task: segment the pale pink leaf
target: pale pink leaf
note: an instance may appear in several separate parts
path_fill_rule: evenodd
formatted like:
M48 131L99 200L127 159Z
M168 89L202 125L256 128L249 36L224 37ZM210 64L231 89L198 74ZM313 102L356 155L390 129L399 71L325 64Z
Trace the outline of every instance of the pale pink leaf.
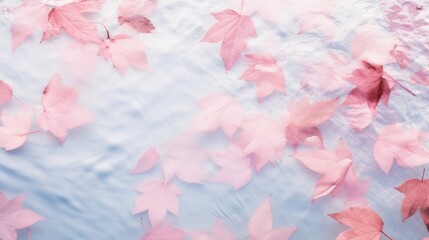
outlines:
M143 33L148 33L152 32L156 29L151 22L146 16L153 11L157 4L157 0L123 0L121 4L118 9L118 22L120 25L124 25L129 27L135 31Z
M287 240L292 234L296 229L295 227L277 229L273 229L273 218L270 198L267 198L261 206L254 212L249 221L248 226L249 234L251 240L276 240L281 239Z
M267 117L259 115L252 115L244 119L241 127L242 129L235 143L242 148L244 154L249 154L257 170L258 171L269 162L275 163L276 157L281 157L286 143L284 135L282 131L282 126L273 120Z
M137 198L133 212L135 214L142 212L148 211L149 218L152 226L156 226L160 224L169 211L177 216L179 215L179 203L177 197L180 193L179 189L175 185L167 183L164 181L150 180L142 184L137 187L137 191L141 192L141 195Z
M134 170L131 171L131 174L137 174L145 172L149 170L155 166L158 162L160 160L160 156L158 152L155 148L150 148L142 155L134 169Z
M350 125L353 128L357 130L361 130L365 128L372 123L375 114L375 110L370 108L365 104L362 104L358 105L351 105L347 107L348 108L342 111L344 117Z
M257 90L258 100L260 101L271 94L275 91L285 94L285 78L283 69L278 65L276 61L272 56L268 55L261 55L251 54L245 56L250 60L251 64L241 76L240 79L247 81L251 81L255 82L257 86Z
M6 83L4 81L0 80L0 104L4 104L10 101L13 96L13 92L11 87Z
M5 148L6 151L15 149L19 147L24 144L27 138L27 133L28 135L31 125L31 114L30 110L26 108L22 108L16 115L17 116L12 116L4 110L2 112L0 118L3 124L0 128L0 147Z
M219 21L210 28L202 40L206 42L217 42L222 41L220 53L225 66L226 70L230 70L233 65L238 59L243 51L247 50L247 39L250 37L255 37L257 34L251 18L249 16L241 15L235 11L230 9L228 9L217 13L211 14Z
M417 130L403 130L399 124L394 124L383 127L380 131L378 138L373 149L374 156L378 164L383 171L388 174L394 161L400 166L411 168L429 163L429 151L421 142L421 133Z
M189 233L189 237L190 236L192 240L221 240L219 239L226 240L234 240L236 239L229 228L219 219L217 219L214 224L213 229L211 233L203 232L193 232Z
M121 74L125 73L129 65L137 69L142 70L149 70L147 62L147 56L144 50L145 48L144 44L138 40L126 35L118 35L118 36L105 40L100 49L99 54L106 59L111 61L114 66Z
M211 131L215 130L220 126L230 139L240 125L243 117L243 111L241 106L239 102L233 97L229 95L223 94L216 94L204 98L199 101L198 104L200 108L200 111L193 124L193 128L197 131Z
M63 143L67 135L67 131L87 123L94 120L94 116L85 109L78 105L77 102L78 90L74 88L63 87L59 74L53 76L44 90L42 97L43 112L37 118L38 123L42 130L51 132L55 136Z

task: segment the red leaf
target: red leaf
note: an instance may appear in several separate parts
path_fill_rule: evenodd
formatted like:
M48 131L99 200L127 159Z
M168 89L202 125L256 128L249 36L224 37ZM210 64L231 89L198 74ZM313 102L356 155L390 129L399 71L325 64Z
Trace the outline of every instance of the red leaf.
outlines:
M155 28L149 19L144 16L153 11L157 4L157 0L143 0L145 1L137 0L124 0L121 4L118 9L118 21L120 25L125 25L138 32L144 33L148 33L153 32Z
M17 240L17 235L16 230L26 228L44 219L44 218L37 214L27 209L23 209L21 206L24 199L24 195L21 195L12 200L8 200L1 192L0 195L0 239L5 240Z
M253 37L257 36L255 28L251 19L249 16L241 15L231 9L227 9L218 13L211 14L219 21L215 25L210 28L204 37L202 41L209 42L217 42L222 41L221 49L220 53L222 58L225 65L226 70L229 70L238 59L243 51L247 50L247 45L246 41L249 37Z
M166 215L168 211L178 216L179 214L179 203L177 197L180 193L179 189L175 185L166 183L165 181L150 180L144 183L137 187L137 191L143 193L137 198L133 212L134 215L141 212L148 211L149 218L152 226L156 226L160 224Z
M1 80L0 81L0 104L3 104L9 102L13 96L13 92L11 88L8 84Z
M412 130L404 131L399 124L394 124L383 127L380 131L379 136L374 146L373 150L374 156L378 164L383 171L388 174L395 159L397 164L403 167L408 167L410 168L419 166L423 164L429 163L429 151L420 142L423 135L417 130Z
M346 99L343 103L343 105L349 105L362 104L366 103L370 108L375 109L381 100L387 106L391 91L391 87L386 79L386 77L382 65L376 65L362 60L362 68L357 69L353 71L352 75L348 80L352 83L356 85L356 87L350 91Z
M422 179L413 178L408 180L401 185L395 188L400 192L405 194L405 197L402 203L402 211L403 221L407 220L407 219L413 215L419 210L422 219L428 231L429 231L429 179L424 180L424 175L425 171L424 169Z
M336 110L338 98L320 102L310 103L308 98L306 96L300 100L289 103L288 112L285 118L286 123L285 136L289 143L295 148L301 143L304 143L311 146L322 147L323 143L321 133L317 126L327 121Z
M10 115L4 110L2 112L0 118L3 124L0 128L0 147L5 148L6 151L15 149L19 147L24 144L27 138L27 133L28 135L31 125L31 114L30 110L26 108L22 108L14 117Z
M271 94L275 91L285 94L285 78L283 69L278 65L276 61L272 56L268 55L261 55L251 54L245 56L251 61L250 65L240 78L241 79L247 81L252 81L256 82L258 95L258 100L260 101Z
M198 102L199 108L200 106L200 111L193 124L193 128L197 131L211 131L215 130L220 126L230 139L240 125L242 121L243 116L243 112L242 108L240 104L234 97L224 94L216 94L202 99Z
M382 234L387 236L382 230L384 223L378 214L371 209L364 207L356 206L352 207L337 213L327 214L339 222L352 228L351 229L341 233L335 240L350 240L354 239L365 240L380 240Z
M160 160L160 156L156 149L155 148L151 148L145 152L138 162L135 168L131 172L131 174L137 174L145 172L149 170L155 166L158 162Z
M125 73L129 65L130 65L137 69L144 70L148 70L147 58L146 54L144 50L145 46L138 40L126 35L119 35L111 39L106 39L102 45L100 49L99 54L106 59L111 61L114 66L121 74Z
M248 228L251 240L277 240L281 239L287 240L292 234L296 229L296 227L286 228L273 229L273 218L270 198L267 198L264 202L254 213L251 217L248 224Z
M282 132L282 126L278 124L278 123L267 117L259 115L252 115L244 120L241 127L242 129L235 143L242 148L245 155L250 154L250 156L255 165L257 171L258 171L269 162L275 163L276 157L281 157L283 151L286 143L284 135Z
M94 116L76 103L78 94L78 89L64 87L61 82L60 76L58 74L53 76L44 90L42 98L43 112L38 116L37 120L40 127L45 131L49 131L59 139L63 143L67 135L67 131L87 123L94 120Z

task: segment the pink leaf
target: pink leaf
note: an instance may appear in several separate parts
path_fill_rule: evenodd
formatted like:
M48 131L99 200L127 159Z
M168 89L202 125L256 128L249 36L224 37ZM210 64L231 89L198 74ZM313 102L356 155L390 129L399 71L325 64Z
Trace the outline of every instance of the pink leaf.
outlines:
M226 70L230 70L233 65L238 59L243 51L247 50L247 45L246 40L250 37L255 37L257 34L251 18L248 16L238 14L236 11L229 9L216 13L212 14L218 21L215 25L210 28L204 37L202 41L209 42L217 42L222 41L221 49L220 53L222 58L225 65Z
M300 32L298 33L304 33L309 32L318 31L322 32L330 41L334 37L335 33L336 26L333 18L329 15L322 14L318 13L306 13L308 14L301 15L299 19L300 24L299 29L300 27Z
M67 131L69 130L85 124L93 120L94 116L86 110L77 104L78 89L64 87L61 82L60 76L58 74L53 76L44 90L42 98L43 112L39 115L37 120L40 127L45 131L49 131L59 139L63 143L67 135Z
M207 153L197 144L193 138L185 135L186 136L181 136L171 142L170 147L167 153L167 157L164 161L162 165L162 170L165 175L166 181L169 181L172 177L176 175L180 180L189 183L202 183L202 181L206 179L207 171L205 168L203 161L207 158Z
M39 0L24 0L22 4L15 9L13 13L12 28L12 35L13 51L26 39L30 36L37 27L40 27L44 29L47 23L47 16L50 10L43 1Z
M125 73L129 65L137 69L142 70L149 70L147 62L147 58L146 54L144 50L145 46L138 40L126 35L119 35L111 39L106 39L102 45L99 54L106 59L111 61L114 66L121 74Z
M422 219L428 231L429 231L429 179L424 180L425 168L423 171L423 175L421 179L414 178L408 180L401 185L395 188L400 192L405 194L405 197L402 203L402 208L401 206L403 221L409 218L413 215L418 211L419 211Z
M194 240L221 240L219 239L226 240L234 240L236 239L229 229L225 225L221 220L217 219L214 224L213 229L211 233L201 232L190 233L189 236Z
M243 128L235 143L242 148L245 155L250 154L251 158L255 165L257 171L258 171L269 162L274 163L277 156L280 157L284 149L286 141L283 133L282 132L282 126L278 124L278 123L267 117L259 115L251 115L243 121L241 128Z
M251 161L250 157L244 154L241 149L233 144L231 144L228 152L222 152L218 151L210 153L210 156L214 162L216 164L222 168L216 173L214 177L214 181L227 183L231 183L234 189L238 190L249 182L252 176Z
M264 202L254 213L251 217L248 224L249 235L251 240L275 240L282 239L287 240L292 234L296 229L296 227L276 229L273 229L273 218L270 198L267 198Z
M193 124L193 128L198 131L211 131L215 130L220 126L230 139L240 125L243 117L243 112L242 108L240 104L236 99L231 96L224 94L217 94L201 99L198 104L201 109Z
M378 138L373 149L374 156L378 164L383 171L388 174L395 159L397 164L403 167L413 168L421 165L429 163L429 151L420 143L422 135L418 130L407 130L409 131L402 130L400 124L394 124L383 127L380 131Z
M396 40L392 38L381 35L377 29L373 26L369 25L370 26L366 26L359 30L357 36L353 40L351 46L351 53L355 60L359 61L363 61L370 62L377 65L382 65L395 62L394 57L390 53L394 48L396 44Z
M288 107L288 112L285 118L286 123L285 136L289 143L295 148L301 143L304 143L311 146L322 147L323 143L321 133L317 126L327 121L336 110L338 98L320 102L310 103L308 98L305 97L300 100L291 102Z
M301 161L305 166L313 171L325 176L317 183L314 195L313 196L313 202L318 198L325 196L331 193L335 193L338 187L344 183L346 176L352 168L352 156L350 152L346 147L343 141L341 141L338 146L335 152L328 151L323 149L305 151L294 154L293 157Z
M165 181L150 180L144 183L137 187L137 191L143 193L137 198L133 212L134 215L141 212L148 211L149 218L151 222L152 226L158 226L162 221L166 215L167 211L179 216L179 203L177 197L180 193L179 189L175 185L166 183Z
M125 25L129 27L138 32L144 33L148 33L153 32L155 28L149 19L144 16L153 12L153 11L157 4L157 0L123 0L121 4L118 9L118 21L120 25Z
M155 148L151 148L145 152L138 162L136 166L132 172L131 170L131 174L137 174L145 172L149 170L155 166L158 162L160 160L160 156L156 149Z
M335 240L348 240L352 239L367 240L380 240L382 232L384 234L382 230L384 223L378 214L371 209L365 207L355 206L342 211L337 213L329 214L329 216L333 218L337 221L352 228L340 234Z
M0 147L5 148L5 150L10 150L15 149L19 147L24 144L27 138L27 133L28 135L31 125L31 114L30 110L26 108L22 108L15 117L11 116L4 109L2 112L0 118L3 124L0 128Z
M8 84L1 80L0 81L0 104L4 104L10 101L13 96L13 92L11 88Z
M182 240L185 238L185 234L182 230L175 228L170 225L165 225L161 224L161 225L155 227L150 230L152 231L149 232L140 239L141 240Z
M429 70L422 68L421 69L414 73L411 78L412 81L418 84L424 85L425 86L429 86Z
M247 81L253 81L257 84L258 100L260 101L271 94L275 91L285 94L285 78L283 69L278 65L276 61L272 56L268 55L259 55L251 54L245 56L251 61L250 65L240 78L241 79Z
M42 41L60 34L63 29L66 32L71 36L76 39L83 42L101 43L101 37L98 32L96 25L82 15L86 13L97 13L101 8L104 0L80 0L80 1L53 7L48 16L48 23L44 30Z
M21 195L12 200L7 200L1 192L2 200L0 203L0 239L5 240L17 240L17 235L16 230L26 228L44 219L44 218L37 214L27 209L24 209L21 207L24 197L25 196Z
M343 111L343 115L344 117L350 125L351 127L357 130L361 130L365 128L372 123L375 114L375 110L370 108L365 104L362 104L358 105L349 105L347 109Z

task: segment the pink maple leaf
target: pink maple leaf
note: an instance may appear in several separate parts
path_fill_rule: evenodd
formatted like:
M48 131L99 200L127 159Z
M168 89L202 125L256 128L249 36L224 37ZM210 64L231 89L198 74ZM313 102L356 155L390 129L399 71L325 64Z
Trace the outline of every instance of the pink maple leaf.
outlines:
M48 23L44 30L42 41L60 34L63 29L66 32L71 36L76 39L83 42L101 43L101 38L98 32L96 25L82 15L86 13L97 13L101 8L104 0L80 0L80 1L53 7L49 13L48 18Z
M238 59L243 51L247 50L247 45L246 41L249 37L253 37L257 36L255 28L251 19L249 16L242 15L231 9L225 9L227 10L211 14L219 21L210 28L202 40L205 42L213 42L211 43L222 41L221 49L220 51L221 57L225 65L226 70L230 70L233 65Z
M150 14L155 8L157 4L157 0L143 0L145 1L137 0L123 0L121 4L118 9L118 22L120 25L124 25L129 27L135 31L143 33L147 33L154 32L155 28L152 23L145 15Z
M285 94L285 78L283 69L278 65L276 61L272 56L268 55L262 55L250 54L245 56L250 60L251 64L242 75L240 79L247 81L254 81L257 86L257 90L258 100L260 101L271 94L275 91Z
M219 171L214 175L213 180L217 182L231 183L234 189L237 190L241 188L247 184L250 180L252 176L251 160L250 157L243 153L241 149L237 146L231 143L228 152L214 151L209 154L211 158L215 164L221 167Z
M288 107L288 112L285 117L286 126L285 131L285 135L288 142L295 148L301 143L304 143L311 146L321 147L323 146L323 142L320 130L317 126L327 121L336 110L338 98L319 102L311 103L307 97L305 97L299 100L291 102Z
M373 149L374 156L380 168L387 174L388 174L395 159L399 166L411 168L429 163L429 150L424 147L420 142L423 138L423 134L416 130L403 130L399 124L394 124L383 127L380 131L378 138Z
M347 58L345 55L330 51L326 57L320 61L305 61L303 65L305 69L305 74L301 82L301 86L304 88L308 86L314 88L320 89L326 91L334 91L343 88L346 82L344 80L347 74L345 68L348 62Z
M138 40L126 35L119 35L112 38L105 39L100 49L99 54L106 59L111 61L114 66L121 74L125 73L129 65L137 69L144 70L149 70L147 62L147 56L144 50L145 46Z
M17 234L16 230L23 229L29 227L34 224L44 219L43 217L37 214L32 211L21 207L24 199L24 195L21 195L12 200L8 200L1 192L0 195L0 239L5 240L17 240Z
M299 34L304 33L316 31L320 31L321 32L330 40L334 37L336 28L334 18L327 14L319 13L308 13L301 15L299 18Z
M182 181L189 183L202 183L202 181L206 179L207 171L204 165L204 161L207 157L207 153L196 143L192 136L184 135L176 138L171 141L170 146L167 152L167 156L162 165L162 169L166 179L168 182L172 177L176 176Z
M426 68L421 68L413 74L411 78L412 82L426 86L429 86L429 70L425 69Z
M273 120L267 117L259 115L252 115L246 118L245 118L241 126L241 131L235 143L243 149L243 153L247 155L249 154L257 170L258 171L269 162L274 163L276 158L281 156L285 146L286 142L284 135L282 132L282 126Z
M273 218L270 198L267 198L259 208L254 212L249 221L248 226L249 234L251 240L275 240L282 239L287 240L293 233L296 229L296 227L284 228L273 229Z
M137 199L133 210L133 214L148 211L149 218L152 226L158 226L162 221L166 215L167 211L176 215L177 217L179 214L179 203L177 197L180 193L179 189L175 185L167 183L166 181L150 180L137 187L137 191L142 193Z
M329 214L328 215L341 223L352 228L342 233L335 240L348 240L352 239L367 240L381 240L381 234L385 235L387 238L392 239L386 235L383 231L384 222L378 214L371 209L366 207L354 206L337 213Z
M414 178L408 180L401 185L395 188L400 192L405 194L405 197L402 203L402 207L401 208L403 220L404 221L414 215L418 211L419 211L422 219L428 231L429 231L429 179L424 180L425 168L421 179Z
M142 155L134 169L134 170L131 171L131 174L137 174L145 172L149 170L155 166L158 162L160 160L160 156L158 152L155 148L150 148Z
M68 88L63 86L59 75L57 74L53 76L44 90L42 98L43 111L37 118L38 123L42 130L51 132L55 136L63 143L67 135L67 131L69 130L85 124L93 120L94 116L86 110L77 104L78 89L72 88Z
M14 117L10 115L4 110L2 112L0 118L3 124L0 128L0 147L5 148L6 151L15 149L19 147L24 144L27 138L27 133L28 135L31 125L31 114L30 110L26 108L22 108Z
M141 236L140 240L182 240L185 238L185 234L182 230L175 228L172 226L168 224L161 224L159 225L154 227L146 234L142 237Z
M24 0L22 4L16 8L13 13L12 26L12 35L13 51L26 39L30 36L37 27L44 29L47 24L48 16L50 9L42 0Z
M293 157L299 160L308 168L317 173L325 175L317 184L313 197L313 203L318 198L325 196L331 193L335 193L341 185L345 182L346 176L349 172L354 171L352 167L352 154L347 148L342 139L334 152L322 149L302 151L294 154Z
M86 13L96 13L101 9L103 0L82 0L59 6L49 5L40 0L27 0L15 9L12 24L12 35L13 49L15 50L20 43L21 43L33 33L34 29L38 26L44 29L42 41L60 34L63 30L76 39L83 42L101 43L101 38L97 30L97 26L82 15Z
M211 233L203 232L193 232L188 234L191 238L193 240L221 240L219 239L226 240L234 240L236 239L233 234L232 234L230 229L219 219L217 219L214 224L213 229Z
M6 83L4 81L0 80L0 104L4 104L10 101L13 96L13 92L11 87Z
M216 94L204 98L198 101L198 104L200 108L200 112L194 121L193 126L194 130L199 131L211 131L215 130L220 127L221 127L227 136L231 138L237 129L240 125L242 121L243 115L243 111L241 106L237 99L229 95L225 94Z

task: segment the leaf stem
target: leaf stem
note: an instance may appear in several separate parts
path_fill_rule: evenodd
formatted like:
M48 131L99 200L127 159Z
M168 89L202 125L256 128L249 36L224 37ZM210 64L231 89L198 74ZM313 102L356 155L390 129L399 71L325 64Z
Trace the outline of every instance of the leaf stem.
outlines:
M414 93L409 89L403 85L398 81L396 80L387 73L385 71L384 74L400 86L408 92L414 96L416 96L416 94Z
M381 231L382 234L390 240L394 240L394 239L390 237L383 231Z
M30 132L24 134L24 135L28 135L35 134L41 132L41 130L38 130Z
M111 40L109 39L111 39L109 30L108 29L105 24L104 24L100 22L93 22L93 23L101 25L105 30L106 31L106 35L107 39Z
M244 0L241 0L240 13L241 16L242 14L244 2Z
M421 181L423 182L424 181L425 171L425 167L423 170Z
M31 240L31 229L29 226L28 230L27 239L30 240Z
M17 101L24 106L28 105L24 103L20 100L14 95L13 94L13 98Z

